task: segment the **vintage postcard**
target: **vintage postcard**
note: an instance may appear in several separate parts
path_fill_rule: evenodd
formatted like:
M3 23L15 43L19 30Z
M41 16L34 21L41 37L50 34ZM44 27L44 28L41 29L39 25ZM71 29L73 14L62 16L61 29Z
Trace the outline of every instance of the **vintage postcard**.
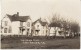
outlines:
M1 49L80 49L80 25L81 9L81 0L1 0L1 8L0 12L1 10L0 23L0 29L1 45Z

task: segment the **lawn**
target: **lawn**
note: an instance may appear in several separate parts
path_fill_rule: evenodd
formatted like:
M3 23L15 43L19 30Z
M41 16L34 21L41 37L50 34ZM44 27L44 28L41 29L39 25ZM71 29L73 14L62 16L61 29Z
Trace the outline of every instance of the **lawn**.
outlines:
M5 38L5 39L1 41L1 48L4 49L80 49L80 38L78 36L77 38L73 38L61 39L33 39L19 38Z

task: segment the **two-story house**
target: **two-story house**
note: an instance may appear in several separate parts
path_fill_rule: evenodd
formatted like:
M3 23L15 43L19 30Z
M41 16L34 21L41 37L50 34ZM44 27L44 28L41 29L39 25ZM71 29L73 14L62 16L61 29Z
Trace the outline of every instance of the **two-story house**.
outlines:
M2 30L1 28L2 33L0 34L5 35L26 35L30 36L31 34L31 28L32 22L29 16L19 16L19 12L17 12L17 14L12 15L6 14L6 16L1 20L1 24Z
M41 18L39 19L34 22L33 23L33 36L48 36L49 35L49 31L48 24L46 21L42 21Z

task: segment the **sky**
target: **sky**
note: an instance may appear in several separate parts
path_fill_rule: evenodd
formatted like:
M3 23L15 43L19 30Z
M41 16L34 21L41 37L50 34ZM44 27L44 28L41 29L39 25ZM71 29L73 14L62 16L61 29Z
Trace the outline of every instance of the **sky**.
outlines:
M0 16L1 20L6 14L8 14L12 15L17 13L18 11L19 13L19 15L24 16L30 16L32 20L33 21L34 21L41 17L42 18L46 18L48 21L51 17L52 18L53 15L56 14L61 16L59 17L63 17L65 19L72 20L70 21L75 21L79 22L80 21L81 11L81 1L79 0L1 0L1 18Z

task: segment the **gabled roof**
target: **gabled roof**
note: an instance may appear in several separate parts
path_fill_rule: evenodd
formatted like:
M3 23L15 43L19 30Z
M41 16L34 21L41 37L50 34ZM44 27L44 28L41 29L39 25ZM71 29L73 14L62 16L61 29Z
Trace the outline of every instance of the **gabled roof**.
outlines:
M25 22L29 19L31 18L28 16L20 16L16 14L12 15L7 14L7 15L12 22L15 21L20 21Z
M39 21L42 26L44 26L49 23L42 21L40 20L42 19L39 19L34 22L32 23L34 24Z

